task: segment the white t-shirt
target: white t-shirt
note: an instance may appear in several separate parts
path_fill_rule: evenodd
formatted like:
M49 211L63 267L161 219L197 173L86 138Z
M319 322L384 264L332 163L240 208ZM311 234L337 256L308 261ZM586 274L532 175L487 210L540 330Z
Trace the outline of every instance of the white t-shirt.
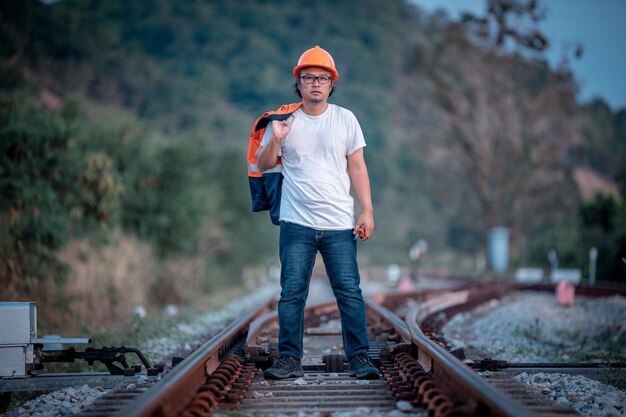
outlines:
M279 154L282 158L283 174L282 196L280 210L280 220L294 223L320 230L342 230L354 228L354 203L350 193L350 180L347 168L347 156L366 146L360 125L352 112L330 103L327 110L319 116L310 116L299 109L290 117L291 129L281 146ZM272 135L272 127L270 122L261 141L261 146L266 146Z

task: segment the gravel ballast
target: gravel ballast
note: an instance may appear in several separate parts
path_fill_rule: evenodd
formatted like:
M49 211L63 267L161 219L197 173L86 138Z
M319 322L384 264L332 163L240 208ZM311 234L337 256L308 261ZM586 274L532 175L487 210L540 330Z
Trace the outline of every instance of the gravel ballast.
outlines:
M90 406L96 399L105 394L106 390L101 387L91 388L84 384L83 386L71 387L66 388L49 393L28 401L18 408L4 414L5 417L21 417L26 416L35 417L64 416L78 413L84 408Z
M452 348L472 347L491 353L494 358L511 362L583 362L626 361L626 298L618 296L599 298L577 297L572 307L558 306L554 294L527 291L490 302L470 312L456 315L443 328L443 335ZM518 380L536 388L546 396L565 406L576 409L580 414L590 417L626 416L626 392L583 376L548 373L529 374L523 373L517 376Z
M626 298L618 296L603 298L578 297L572 307L564 307L557 305L554 295L548 293L526 292L512 295L499 300L495 300L470 312L457 315L450 320L444 328L444 335L452 348L470 345L489 352L498 359L516 362L557 362L617 360L626 361Z

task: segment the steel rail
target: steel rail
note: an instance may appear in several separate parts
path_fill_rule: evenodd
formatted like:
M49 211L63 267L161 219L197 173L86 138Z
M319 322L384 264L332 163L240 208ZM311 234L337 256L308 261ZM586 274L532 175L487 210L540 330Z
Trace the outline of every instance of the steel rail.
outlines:
M404 321L397 315L385 307L379 302L377 297L370 297L365 299L366 307L380 319L386 320L395 330L399 334L400 334L404 342L409 343L411 342L411 335Z
M432 372L434 377L442 382L452 390L459 399L470 399L469 404L475 404L475 415L521 417L533 416L521 403L495 389L455 357L427 337L418 326L418 317L424 316L419 305L411 309L404 320L380 304L381 298L375 296L366 300L367 307L389 322L402 337L417 348L418 356L417 360L426 372ZM437 296L428 301L440 307L466 302L470 298L467 290L459 291L457 296L452 296L452 300L444 303L437 302Z
M114 416L123 417L144 417L153 416L164 417L175 416L179 414L196 393L197 389L201 387L207 378L219 365L220 355L225 353L224 348L244 331L255 318L266 312L275 299L274 295L267 298L264 302L244 314L238 319L223 329L208 341L206 342L169 372L163 378L150 389L126 407L118 411Z
M471 398L477 401L476 407L477 415L506 416L513 417L527 417L533 415L519 402L495 389L455 357L431 340L423 333L418 324L418 318L421 314L420 306L416 306L406 315L405 322L411 335L412 341L418 350L418 361L426 371L432 371L433 375L444 382L461 398Z

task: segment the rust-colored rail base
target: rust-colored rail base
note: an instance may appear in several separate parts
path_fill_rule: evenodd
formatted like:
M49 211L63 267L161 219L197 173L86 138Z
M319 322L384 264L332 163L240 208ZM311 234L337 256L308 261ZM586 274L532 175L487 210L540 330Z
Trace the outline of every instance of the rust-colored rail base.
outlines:
M256 369L254 364L250 364L244 365L243 361L237 356L229 356L221 362L217 369L208 377L206 383L198 390L197 394L181 415L183 417L204 417L217 407L229 409L237 407L238 404L242 402L255 376Z
M436 383L413 356L408 353L403 347L399 345L399 349L392 353L388 351L381 353L381 370L396 399L410 402L413 406L427 409L430 415L436 417L449 417L454 410L454 404L451 398ZM456 415L463 415L457 411Z

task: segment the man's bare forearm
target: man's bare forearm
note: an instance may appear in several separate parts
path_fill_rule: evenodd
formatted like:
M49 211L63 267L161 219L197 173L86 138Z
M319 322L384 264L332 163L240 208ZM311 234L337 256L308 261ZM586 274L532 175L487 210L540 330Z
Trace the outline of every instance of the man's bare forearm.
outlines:
M371 197L370 183L367 169L363 155L363 149L359 149L353 154L348 157L348 170L350 178L358 200L363 212L373 214L373 207Z
M362 210L364 212L372 214L373 212L373 207L371 197L371 191L369 178L366 166L364 164L353 167L350 171L350 176L354 190Z
M258 149L256 154L257 162L257 166L260 171L265 171L270 169L276 166L279 160L278 152L280 148L280 143L273 135L271 139L267 145Z

